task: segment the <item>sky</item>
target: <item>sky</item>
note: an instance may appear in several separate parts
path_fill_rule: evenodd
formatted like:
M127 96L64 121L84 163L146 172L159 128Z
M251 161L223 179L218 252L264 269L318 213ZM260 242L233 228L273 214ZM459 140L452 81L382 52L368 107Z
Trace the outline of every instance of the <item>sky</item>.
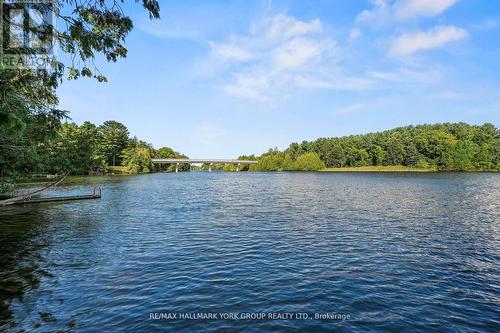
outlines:
M128 57L112 64L97 58L98 69L109 78L108 84L86 79L64 82L58 90L60 108L70 111L71 120L79 124L86 120L99 124L107 120L116 120L125 124L132 134L158 148L166 145L193 158L233 158L243 154L260 154L273 147L284 148L293 142L385 130L400 126L439 122L500 123L500 0L360 0L260 1L160 0L161 20L151 21L142 7L131 1L123 9L134 20L134 29L127 38Z

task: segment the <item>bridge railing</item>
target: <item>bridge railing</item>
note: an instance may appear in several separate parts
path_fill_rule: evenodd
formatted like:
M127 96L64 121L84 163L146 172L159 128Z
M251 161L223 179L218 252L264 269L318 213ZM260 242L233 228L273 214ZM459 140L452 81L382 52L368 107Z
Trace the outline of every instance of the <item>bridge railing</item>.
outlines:
M236 171L239 171L241 164L254 164L258 161L245 160L223 159L180 159L156 158L152 159L152 163L159 164L176 164L176 168L175 171L178 172L178 168L180 164L209 164L209 173L212 169L213 164L232 164L237 166Z
M257 161L247 160L225 159L177 159L159 158L156 158L152 159L153 164L154 163L161 164L188 163L188 164L207 163L235 164L253 164L257 163Z

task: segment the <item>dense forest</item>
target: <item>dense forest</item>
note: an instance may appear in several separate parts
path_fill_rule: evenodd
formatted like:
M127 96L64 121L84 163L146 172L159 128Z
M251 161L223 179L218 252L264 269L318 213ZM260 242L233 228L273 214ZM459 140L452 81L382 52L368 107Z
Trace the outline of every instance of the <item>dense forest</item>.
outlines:
M500 171L500 131L493 125L488 123L481 125L469 125L465 123L445 123L441 124L410 126L402 127L382 132L331 138L321 138L314 141L304 141L300 143L292 143L286 150L271 149L259 157L257 164L250 166L250 170L270 171L283 170L319 170L325 167L399 166L404 166L422 168L433 168L443 171ZM245 159L253 156L240 156Z
M55 128L54 132L51 136L40 139L28 149L0 149L0 174L2 187L0 193L11 190L16 180L40 174L63 174L80 175L110 173L122 173L133 174L159 171L159 166L155 166L151 161L152 158L188 158L166 146L155 150L151 144L130 136L126 126L116 121L107 121L99 126L87 121L79 126L74 123L64 123L54 124ZM180 170L188 170L189 166L183 165ZM167 171L174 167L168 166Z
M272 149L258 157L254 155L240 156L237 159L256 160L257 164L242 166L241 171L315 171L330 167L403 166L426 169L431 168L442 171L500 171L500 132L493 124L471 125L463 123L444 123L446 124L423 125L402 127L382 132L331 138L321 138L314 141L304 141L300 143L293 143L283 151ZM168 147L156 149L150 144L131 136L126 126L116 121L107 121L99 126L87 121L80 126L74 123L52 123L55 134L40 141L29 150L5 149L0 150L0 175L2 179L2 192L9 191L17 178L40 174L65 174L80 175L110 173L122 173L133 174L160 171L160 166L151 163L151 158L188 158ZM228 164L216 164L211 169L216 170L234 171L236 166ZM181 171L190 170L190 165L184 164L179 167ZM172 171L175 167L171 165L161 170ZM199 169L209 169L206 164Z
M186 158L188 157L167 147L156 149L149 143L139 140L135 137L130 137L127 127L118 121L107 121L99 126L87 121L80 126L73 123L66 123L62 125L54 139L49 141L43 148L44 152L43 164L45 172L62 174L67 173L81 175L92 173L103 173L116 172L133 174L155 172L155 166L151 163L151 158Z

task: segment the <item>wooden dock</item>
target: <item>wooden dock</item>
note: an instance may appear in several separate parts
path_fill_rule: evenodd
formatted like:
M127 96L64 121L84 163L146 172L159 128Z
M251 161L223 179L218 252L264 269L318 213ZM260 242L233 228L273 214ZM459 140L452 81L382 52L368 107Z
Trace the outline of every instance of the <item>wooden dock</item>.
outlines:
M73 201L78 200L101 199L101 188L97 186L94 190L93 194L85 195L62 196L54 197L45 197L33 198L29 198L15 202L14 204L23 204L56 202Z

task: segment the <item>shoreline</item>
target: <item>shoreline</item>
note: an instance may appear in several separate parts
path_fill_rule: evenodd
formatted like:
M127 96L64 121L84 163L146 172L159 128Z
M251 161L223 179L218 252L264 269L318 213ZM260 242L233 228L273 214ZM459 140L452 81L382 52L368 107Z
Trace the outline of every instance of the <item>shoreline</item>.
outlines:
M411 173L458 173L456 172L465 173L498 173L500 170L475 170L455 171L439 170L436 168L420 168L400 166L366 166L362 167L349 167L327 168L317 171L320 172L378 172L382 173L386 172L390 173L391 172L397 173L396 172L402 173L406 172Z
M276 172L326 172L324 173L333 172L345 172L358 173L367 172L388 173L395 172L404 173L500 173L500 170L477 170L455 171L439 170L436 168L422 168L399 166L364 166L362 167L342 167L326 168L315 171L289 171L285 170L271 171L258 171L261 172L267 172L271 173ZM133 174L122 172L112 172L94 175L90 175L86 174L82 175L69 175L67 179L82 178L93 178L111 176L123 177L126 176L133 176L158 173L176 173L172 171L155 171L151 172ZM35 178L25 177L27 178L22 178L16 181L16 184L31 184L44 183L53 179L53 177L33 177ZM183 172L202 172L205 170L191 170L189 171L180 171ZM214 172L227 172L231 173L236 171L214 170ZM254 173L256 171L239 171L244 172Z
M437 168L421 168L401 166L364 166L360 167L344 167L326 168L318 171L321 172L409 172L428 173L432 173L439 172Z
M365 166L361 167L344 167L326 168L318 171L321 172L411 172L426 173L430 173L441 172L436 168L421 168L401 166Z

